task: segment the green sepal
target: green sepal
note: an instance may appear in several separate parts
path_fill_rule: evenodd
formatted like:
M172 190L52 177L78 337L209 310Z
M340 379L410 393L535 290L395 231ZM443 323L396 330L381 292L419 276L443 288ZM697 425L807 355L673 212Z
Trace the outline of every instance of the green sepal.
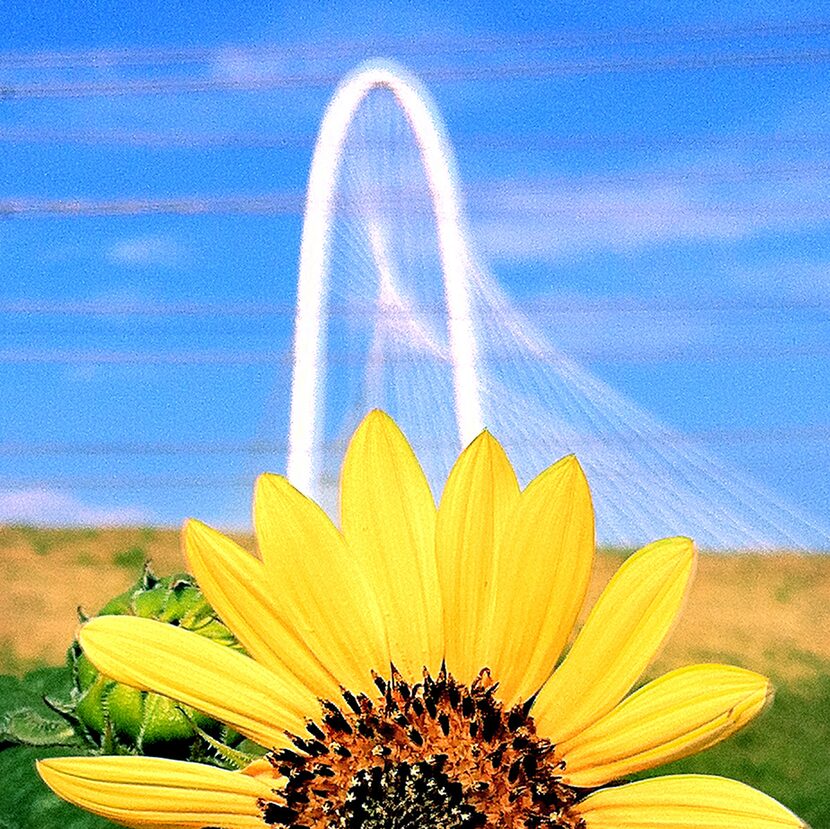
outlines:
M203 739L194 725L211 735L220 734L224 726L211 718L158 695L126 686L101 675L75 641L68 652L74 682L71 711L66 712L68 718L74 717L80 730L97 753L135 753L186 759L202 750ZM147 566L137 584L105 604L99 615L132 615L174 625L211 639L219 644L242 650L232 633L218 618L191 576L185 574L158 578ZM226 741L241 742L242 736L229 731Z
M215 757L219 759L222 766L236 770L241 770L267 753L263 747L247 739L238 743L235 748L203 730L195 720L190 717L184 709L180 709L182 713L190 722L193 728L207 745L214 751ZM230 738L239 738L236 733L225 727L223 731L223 737L226 741ZM191 760L199 760L203 758L192 755Z

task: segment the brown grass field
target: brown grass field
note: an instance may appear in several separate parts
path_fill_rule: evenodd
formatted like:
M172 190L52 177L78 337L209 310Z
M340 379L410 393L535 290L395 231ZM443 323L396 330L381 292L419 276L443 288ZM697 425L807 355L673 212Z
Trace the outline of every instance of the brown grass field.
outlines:
M830 556L770 555L702 555L684 614L652 672L657 672L692 661L726 661L765 672L785 680L825 671L830 663ZM184 569L177 530L133 529L41 530L25 527L0 527L0 577L6 588L0 594L0 672L22 672L36 664L60 664L77 623L76 607L92 613L135 580L146 557L152 560L154 570L162 576ZM586 609L624 557L622 553L604 551L598 555ZM242 536L238 540L252 550L252 539Z
M827 761L827 747L830 743L830 556L766 555L702 556L684 614L661 656L649 670L650 676L692 661L725 661L770 674L776 687L776 703L740 734L714 748L645 774L705 773L737 778L772 795L804 818L815 829L830 829L830 765ZM21 674L41 664L60 664L77 624L76 605L93 614L109 599L134 583L147 556L160 576L183 570L177 531L143 528L116 530L42 530L26 527L0 527L0 574L6 587L0 594L0 672ZM17 820L23 803L13 784L0 787L0 825L67 826L76 812L67 807L54 822L44 822L35 804L30 823L7 822L9 814ZM587 608L624 558L623 552L605 551L598 555ZM17 747L0 755L7 758L6 774L30 775L36 749ZM238 540L251 550L253 540L242 536ZM27 765L19 766L19 753L24 753Z

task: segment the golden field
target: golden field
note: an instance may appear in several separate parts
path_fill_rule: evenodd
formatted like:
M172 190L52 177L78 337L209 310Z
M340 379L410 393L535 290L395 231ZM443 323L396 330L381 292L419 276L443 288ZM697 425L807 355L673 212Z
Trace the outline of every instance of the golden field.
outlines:
M722 555L702 554L685 612L653 671L658 671L692 661L725 660L790 680L822 670L830 663L830 556L777 555ZM60 662L76 626L78 605L89 614L134 582L146 557L151 560L154 570L162 576L185 569L177 530L135 529L42 530L26 527L4 527L0 529L0 576L6 588L0 594L0 670L20 672L36 664ZM598 556L586 609L623 559L621 551L602 551ZM237 537L247 549L254 549L251 537Z
M679 773L712 773L740 779L772 795L803 817L815 829L830 829L830 765L827 761L830 725L830 556L702 554L686 609L664 651L650 670L651 675L689 662L725 661L772 675L776 689L775 704L745 730L716 747L644 774ZM183 570L177 531L144 528L111 530L41 530L25 527L0 527L0 574L7 588L0 595L0 672L21 674L38 665L60 664L77 624L76 606L92 614L109 599L135 582L146 557L151 559L157 574L164 575ZM0 753L0 771L18 781L0 789L0 825L11 814L16 822L7 825L44 826L42 812L48 805L56 817L52 824L74 829L103 829L112 825L89 817L52 799L34 777L33 765L38 749L18 747ZM586 610L625 556L620 550L599 552ZM240 535L239 542L252 550L252 538ZM20 823L21 809L31 812L31 821Z

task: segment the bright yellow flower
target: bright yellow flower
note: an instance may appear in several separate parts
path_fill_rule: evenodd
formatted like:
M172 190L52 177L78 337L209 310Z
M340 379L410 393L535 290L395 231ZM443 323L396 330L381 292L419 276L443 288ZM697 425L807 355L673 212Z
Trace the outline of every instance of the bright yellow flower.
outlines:
M626 696L663 643L681 609L695 564L695 548L686 537L659 540L631 556L608 584L564 659L556 666L584 601L594 552L593 513L587 481L573 456L557 462L522 490L498 441L485 432L462 453L450 475L437 511L421 467L402 434L388 416L373 411L353 435L341 474L342 529L280 476L262 475L255 491L255 527L260 558L254 558L225 536L195 521L185 525L184 545L191 568L208 599L250 653L248 657L183 629L136 617L98 617L81 628L81 646L99 669L120 682L165 694L227 723L271 752L242 772L151 757L64 758L41 761L40 774L60 796L93 812L134 827L307 827L311 829L471 829L475 827L564 827L568 829L795 829L806 825L778 802L736 781L704 775L668 776L608 787L609 782L708 747L736 731L761 710L772 694L766 677L725 664L694 665L670 672Z

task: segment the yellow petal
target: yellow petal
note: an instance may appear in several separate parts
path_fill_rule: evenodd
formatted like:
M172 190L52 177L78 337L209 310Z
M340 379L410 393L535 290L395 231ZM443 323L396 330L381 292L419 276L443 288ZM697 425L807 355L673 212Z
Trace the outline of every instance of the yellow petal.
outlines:
M269 582L283 617L294 626L308 646L341 684L354 691L376 692L370 673L372 668L385 675L389 670L390 657L383 620L377 600L370 587L366 575L351 554L341 534L322 510L282 478L274 475L263 475L258 480L255 499L255 522L258 546L269 575ZM332 700L331 694L321 694Z
M501 446L489 433L484 432L470 444L460 456L449 475L439 507L436 530L436 552L443 607L446 645L445 655L448 670L461 682L470 683L483 667L494 665L496 652L491 622L493 616L495 549L519 496L519 489L515 474Z
M742 783L721 777L702 775L674 775L649 779L622 786L604 789L590 795L571 809L584 819L587 829L808 829L806 824L774 799Z
M134 827L166 826L199 829L208 826L220 826L224 829L261 829L263 822L257 799L274 800L272 788L260 779L210 766L158 758L157 757L101 757L58 758L38 761L38 771L49 787L62 798L95 814Z
M734 666L701 664L684 667L666 674L643 687L590 727L556 747L556 756L564 761L563 782L579 787L595 787L644 769L687 756L719 742L741 728L762 710L771 697L772 689L767 677Z
M569 455L554 464L534 479L522 493L510 520L497 554L495 609L492 620L492 672L500 684L500 697L508 707L535 694L550 675L571 631L584 600L590 577L594 551L594 519L590 493L584 474L575 457Z
M341 519L343 532L351 551L369 579L380 602L393 662L408 681L420 679L423 665L436 672L441 663L444 647L441 603L434 548L436 511L427 480L407 440L389 416L374 410L365 418L352 437L343 465L341 480Z
M297 622L284 602L283 587L272 580L264 564L222 534L197 521L190 520L185 525L183 533L184 548L190 569L209 602L247 650L259 663L281 674L293 674L316 696L331 698L338 694L338 683L298 632Z
M541 691L532 710L540 733L555 743L563 742L590 725L613 708L631 688L658 650L675 622L684 601L696 559L694 544L687 538L668 538L648 545L630 557L621 567L603 591L567 656Z
M305 717L320 714L316 697L292 676L279 674L260 665L250 658L195 633L167 624L144 618L120 616L102 616L87 622L80 630L80 643L85 653L101 672L118 681L140 689L154 691L197 709L229 725L263 746L285 745L284 728L296 733L304 730Z

